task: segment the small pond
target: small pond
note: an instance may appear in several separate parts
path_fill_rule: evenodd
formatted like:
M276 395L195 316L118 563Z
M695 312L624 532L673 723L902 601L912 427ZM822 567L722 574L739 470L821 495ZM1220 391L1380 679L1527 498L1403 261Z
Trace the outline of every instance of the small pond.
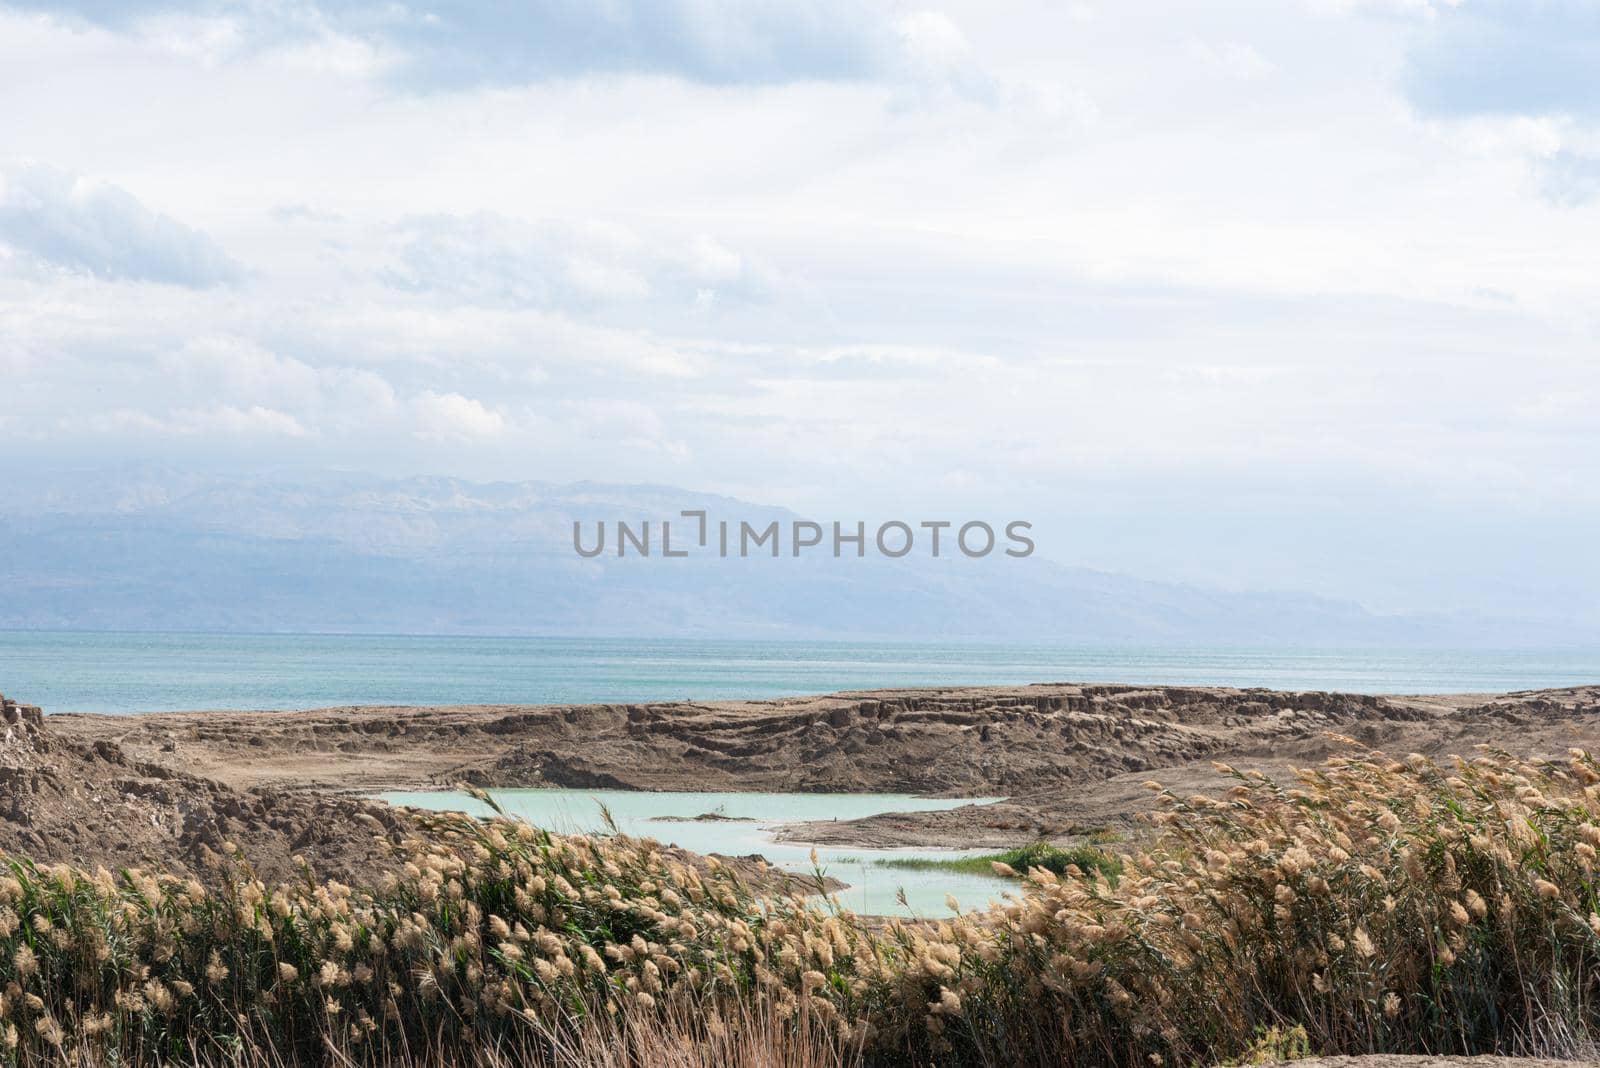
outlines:
M759 853L775 866L797 873L810 873L812 845L775 840L772 831L782 823L856 819L881 813L942 810L996 799L941 799L899 794L852 794L640 791L563 789L490 790L495 801L508 814L555 832L592 833L604 830L602 807L609 811L619 830L632 836L648 837L696 852L741 856ZM896 898L903 889L911 914L947 916L946 895L955 896L963 910L977 908L1015 888L1015 883L993 877L938 869L911 869L892 866L894 860L970 857L987 851L895 849L817 846L818 859L828 874L851 885L838 895L843 905L864 914L907 914ZM490 809L469 795L455 790L382 793L381 798L392 804L486 815ZM694 821L707 813L722 819Z

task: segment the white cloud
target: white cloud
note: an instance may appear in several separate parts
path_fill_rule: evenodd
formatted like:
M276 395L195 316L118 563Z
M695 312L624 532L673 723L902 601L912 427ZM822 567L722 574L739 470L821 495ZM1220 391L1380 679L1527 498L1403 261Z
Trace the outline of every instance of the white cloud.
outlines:
M163 393L187 399L199 414L183 423L193 429L236 432L249 427L294 436L349 433L389 422L397 416L400 406L391 382L371 370L336 364L314 364L273 351L257 341L230 334L206 334L170 348L157 348L150 361L160 375Z
M1409 103L1424 117L1445 126L1469 131L1468 136L1479 141L1499 139L1510 146L1520 142L1526 164L1538 175L1534 187L1555 206L1582 207L1595 198L1600 167L1600 92L1593 74L1600 65L1600 7L1591 0L1556 0L1532 5L1508 0L1422 0L1401 6L1417 17L1408 24L1400 83ZM1383 10L1386 5L1362 5L1354 10Z
M647 240L622 225L547 220L534 222L481 212L470 217L432 216L411 219L397 227L396 264L381 273L389 284L415 292L436 294L471 303L562 310L587 310L606 305L650 301L683 309L694 305L708 289L719 303L762 298L768 285L764 276L748 267L744 259L709 235Z
M126 191L111 184L75 177L41 164L14 167L0 176L0 241L44 264L109 280L149 281L204 288L238 280L241 270L208 235L148 209Z
M942 12L926 10L905 13L895 20L894 26L904 42L907 57L909 62L931 73L960 69L971 62L972 51L970 43L955 21Z
M132 435L136 437L231 439L245 437L309 438L315 435L290 414L261 406L239 408L229 404L202 408L177 408L160 413L121 406L102 412L66 415L58 423L62 430L75 434L85 433L107 436Z
M19 6L140 32L151 42L176 54L217 64L263 48L325 70L382 75L407 88L428 91L525 84L592 74L662 73L717 85L767 85L812 80L873 80L931 66L945 74L961 36L949 19L933 11L900 15L885 0L790 0L784 3L707 3L702 0L611 0L602 4L533 0L514 5L472 0L433 7L405 2L377 5L358 0L330 0L301 4L254 4L239 0L136 0L107 4L92 0L13 0Z
M1433 16L1461 5L1464 0L1309 0L1310 6L1315 10L1336 14L1365 13L1405 16Z
M1600 156L1592 156L1569 150L1559 150L1544 160L1542 180L1543 193L1555 203L1570 207L1584 206L1600 198Z
M213 408L196 410L181 410L175 414L173 424L184 433L205 433L214 432L226 435L276 435L288 437L308 437L312 435L295 417L287 413L258 405L243 409L228 404Z
M410 406L415 423L414 435L425 440L450 439L469 439L498 435L506 428L506 420L502 414L485 406L482 402L454 393L437 393L429 390L412 399Z
M709 235L699 234L691 238L680 256L692 283L709 287L719 284L737 284L744 280L746 272L744 258Z

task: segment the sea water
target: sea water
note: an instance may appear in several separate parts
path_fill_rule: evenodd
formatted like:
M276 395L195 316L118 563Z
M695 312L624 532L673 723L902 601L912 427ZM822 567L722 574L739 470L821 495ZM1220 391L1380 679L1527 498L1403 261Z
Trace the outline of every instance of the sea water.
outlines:
M817 866L850 886L838 894L841 904L863 914L949 917L946 896L955 897L964 910L982 906L1018 889L1015 881L938 869L902 869L883 862L909 858L954 858L986 852L817 846L775 839L773 832L781 824L804 821L851 820L887 812L938 811L970 803L989 803L997 798L951 799L898 794L859 794L708 792L672 792L560 789L490 790L490 796L506 815L524 819L538 827L562 833L608 833L607 814L615 829L632 836L652 838L696 852L740 856L759 854L776 867L805 877ZM491 809L468 794L455 791L386 792L379 797L392 804L484 815ZM695 817L709 814L720 818L696 821Z
M1496 692L1600 682L1600 650L1358 650L1100 647L1087 646L611 639L205 634L0 631L0 692L51 711L132 712L163 710L308 708L364 704L587 703L754 698L889 687L1020 684L1055 681L1247 686L1383 693Z

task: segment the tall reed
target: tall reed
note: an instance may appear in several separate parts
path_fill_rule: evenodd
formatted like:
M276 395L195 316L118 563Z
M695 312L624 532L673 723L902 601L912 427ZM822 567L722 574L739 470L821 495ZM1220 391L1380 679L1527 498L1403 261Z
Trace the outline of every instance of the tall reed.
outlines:
M312 879L268 887L236 853L218 857L210 885L159 873L86 871L10 858L0 884L0 1050L14 1061L191 1062L640 1065L921 1063L1133 1065L1213 1064L1243 1057L1276 1034L1321 1053L1583 1051L1600 1028L1600 770L1585 752L1549 765L1487 751L1446 764L1360 753L1281 783L1226 767L1218 795L1179 797L1161 790L1147 847L1122 858L1121 874L1032 871L1007 902L940 920L868 922L833 903L764 893L727 867L693 864L652 841L618 836L560 836L504 818L422 817L423 833L396 851L390 876L368 890Z

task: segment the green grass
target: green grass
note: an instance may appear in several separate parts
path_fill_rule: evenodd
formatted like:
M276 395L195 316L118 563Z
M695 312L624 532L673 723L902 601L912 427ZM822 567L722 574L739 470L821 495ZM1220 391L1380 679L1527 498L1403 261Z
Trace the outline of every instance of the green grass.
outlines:
M1038 842L1025 846L985 855L955 858L896 858L877 861L880 866L904 870L940 870L979 875L993 875L996 862L1007 865L1021 876L1031 868L1042 868L1063 876L1069 866L1075 866L1085 874L1102 873L1114 882L1122 870L1122 863L1115 855L1090 845L1059 847L1047 842Z

